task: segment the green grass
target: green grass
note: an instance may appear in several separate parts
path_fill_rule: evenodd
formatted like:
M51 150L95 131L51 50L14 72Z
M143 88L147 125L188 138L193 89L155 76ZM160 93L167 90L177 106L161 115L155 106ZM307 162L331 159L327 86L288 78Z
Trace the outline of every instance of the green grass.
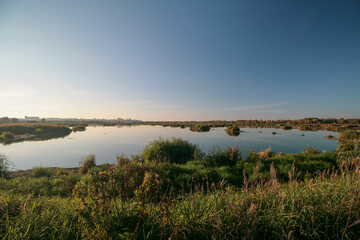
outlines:
M150 144L141 155L134 156L131 160L122 155L117 158L119 164L95 166L95 157L88 158L94 163L86 171L82 171L37 167L16 177L0 178L0 238L7 239L213 239L357 239L360 231L360 155L357 151L319 153L308 149L300 154L280 154L249 151L245 160L238 148L219 149L215 148L208 153L198 152L195 145L180 139L159 139ZM175 156L189 148L191 151L176 160ZM159 161L159 155L167 161Z

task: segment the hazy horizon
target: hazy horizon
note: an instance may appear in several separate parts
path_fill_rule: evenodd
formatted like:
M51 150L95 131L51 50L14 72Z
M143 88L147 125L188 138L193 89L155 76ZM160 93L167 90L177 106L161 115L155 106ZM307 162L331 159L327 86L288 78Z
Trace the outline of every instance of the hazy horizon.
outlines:
M0 116L23 118L27 116L70 118L129 118L147 121L161 121L261 119L265 120L300 119L308 117L329 118L360 118L360 13L360 1L288 1L284 0L212 1L60 1L12 1L2 0L0 6Z

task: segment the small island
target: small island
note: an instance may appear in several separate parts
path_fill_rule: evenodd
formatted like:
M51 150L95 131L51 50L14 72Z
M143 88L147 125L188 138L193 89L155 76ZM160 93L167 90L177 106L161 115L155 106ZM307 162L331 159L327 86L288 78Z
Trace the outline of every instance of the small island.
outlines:
M230 126L225 129L226 133L230 136L239 136L241 131L240 132L240 128L237 126Z
M191 125L190 128L191 131L196 132L209 132L210 130L210 126L208 125Z

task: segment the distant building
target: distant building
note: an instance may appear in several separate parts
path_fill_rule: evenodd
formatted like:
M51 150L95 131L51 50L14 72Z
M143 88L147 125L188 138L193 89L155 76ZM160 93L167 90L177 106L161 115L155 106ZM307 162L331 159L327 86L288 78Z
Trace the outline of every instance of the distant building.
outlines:
M25 121L40 121L40 117L31 117L25 116Z

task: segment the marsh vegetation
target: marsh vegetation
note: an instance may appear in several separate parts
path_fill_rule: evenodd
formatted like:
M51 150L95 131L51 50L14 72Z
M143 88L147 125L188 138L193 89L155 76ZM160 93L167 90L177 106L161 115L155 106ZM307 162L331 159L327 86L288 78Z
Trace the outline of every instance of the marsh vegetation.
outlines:
M205 125L201 124L199 125L192 125L189 127L191 131L196 132L206 132L210 131L210 127L211 128L209 125Z
M360 214L358 210L360 205L360 156L358 150L358 133L347 133L341 138L353 140L354 144L336 152L320 152L315 148L309 146L302 153L294 154L275 153L271 148L260 151L249 150L244 158L237 147L223 149L215 148L205 154L197 146L183 139L157 139L150 143L143 152L130 158L123 155L117 157L117 164L111 165L107 164L97 165L95 156L91 155L83 160L78 169L66 169L37 167L29 171L10 172L7 165L9 161L2 155L3 176L0 180L0 236L6 239L28 238L33 239L166 239L170 238L175 239L278 239L284 236L295 239L338 239L344 236L348 239L356 239L360 230Z
M10 144L15 142L30 141L35 141L46 140L56 138L65 137L71 133L71 129L67 126L56 124L26 123L27 124L21 123L14 124L0 124L0 141L4 144Z

